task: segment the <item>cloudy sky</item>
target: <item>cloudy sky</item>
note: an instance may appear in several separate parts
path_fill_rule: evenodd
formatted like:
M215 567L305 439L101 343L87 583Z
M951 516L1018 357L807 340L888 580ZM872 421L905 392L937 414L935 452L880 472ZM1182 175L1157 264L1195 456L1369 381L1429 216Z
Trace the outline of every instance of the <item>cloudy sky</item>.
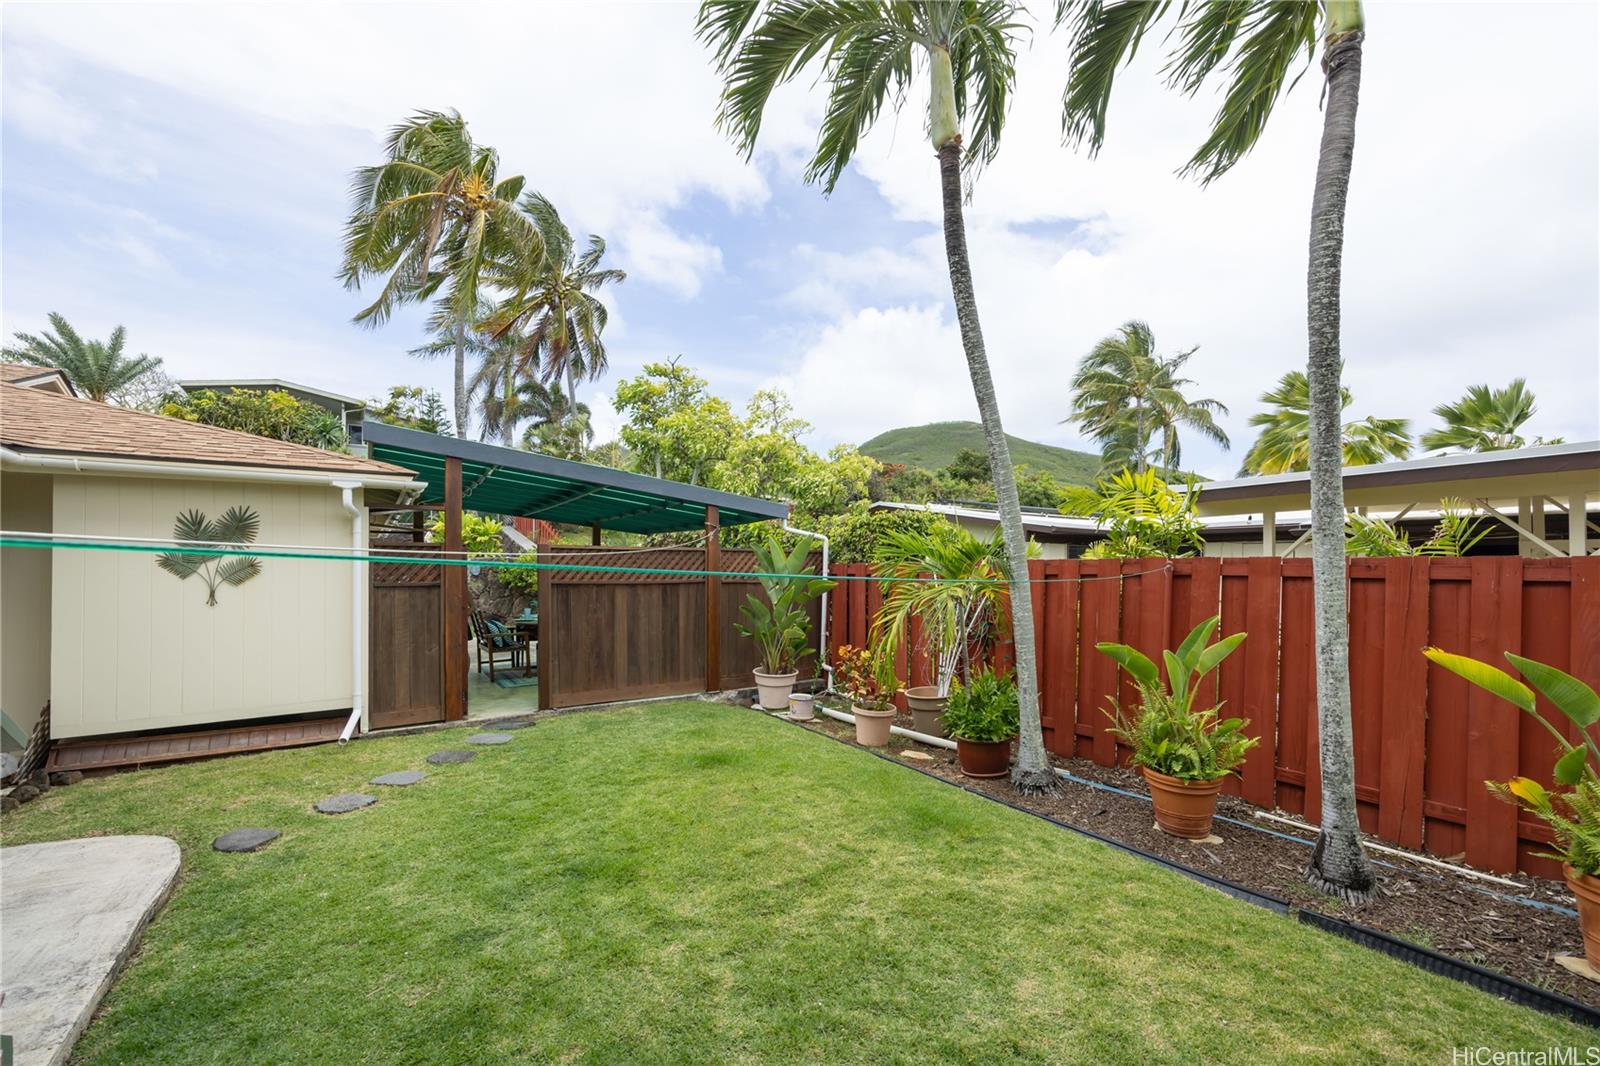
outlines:
M403 315L375 332L348 323L363 301L335 281L350 170L378 159L383 130L416 109L459 108L478 139L557 203L576 231L602 233L629 280L612 296L611 375L586 390L604 438L615 424L606 396L645 362L681 355L735 402L762 385L781 384L815 426L814 445L861 441L892 426L975 417L944 273L935 163L923 135L920 97L872 134L831 200L799 180L821 107L808 78L778 98L753 163L743 162L711 126L718 87L692 35L692 7L673 5L6 4L3 14L3 329L37 331L53 309L93 336L126 324L133 349L161 356L173 377L278 377L367 397L404 382L448 388L449 368L405 355L420 338L420 315ZM1345 261L1345 349L1356 414L1406 416L1425 429L1430 408L1474 383L1525 375L1540 399L1533 433L1600 438L1599 22L1594 4L1421 4L1372 2ZM1131 317L1147 318L1165 349L1201 347L1190 364L1197 390L1229 405L1233 454L1194 444L1186 462L1213 476L1236 470L1258 393L1304 360L1304 248L1320 118L1315 72L1281 105L1257 153L1207 190L1173 173L1202 138L1215 101L1183 99L1158 88L1154 51L1122 76L1106 150L1094 161L1060 147L1057 123L1064 45L1041 20L1026 53L1000 159L982 177L968 215L976 284L1008 430L1043 441L1082 447L1063 417L1072 368L1096 339Z

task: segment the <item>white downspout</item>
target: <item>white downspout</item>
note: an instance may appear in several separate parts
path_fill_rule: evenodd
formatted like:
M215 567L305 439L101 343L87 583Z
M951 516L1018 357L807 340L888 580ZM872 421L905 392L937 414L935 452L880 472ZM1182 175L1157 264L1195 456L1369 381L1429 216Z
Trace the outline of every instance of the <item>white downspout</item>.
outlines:
M820 603L819 640L818 658L819 669L826 677L825 693L833 693L833 667L827 662L828 601L829 593L823 592ZM786 519L781 527L784 531L813 538L822 541L821 577L827 578L829 574L830 540L827 535L800 529L791 525Z
M363 552L365 535L365 510L354 502L354 491L362 486L359 482L337 481L332 484L341 491L341 504L352 519L352 563L351 582L352 604L351 622L352 656L352 707L350 716L340 736L340 742L345 743L351 738L358 724L365 726L364 685L363 668L365 632L363 605L363 595L365 583L365 564L357 560Z

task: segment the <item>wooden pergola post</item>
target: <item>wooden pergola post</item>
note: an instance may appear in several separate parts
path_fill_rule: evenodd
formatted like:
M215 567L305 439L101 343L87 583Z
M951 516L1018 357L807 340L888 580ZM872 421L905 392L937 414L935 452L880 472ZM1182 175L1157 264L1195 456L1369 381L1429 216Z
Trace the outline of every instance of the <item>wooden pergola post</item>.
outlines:
M591 546L599 546L602 544L602 526L598 523L591 523Z
M705 557L705 590L706 594L705 609L706 627L705 636L706 668L705 691L719 691L721 687L719 636L720 622L719 615L721 579L714 574L721 569L720 556L720 521L718 507L709 504L706 508L705 528L706 532Z
M445 457L443 514L444 530L443 552L447 565L442 566L442 676L444 717L447 721L464 719L467 713L468 625L467 575L462 530L463 514L462 467L460 458Z

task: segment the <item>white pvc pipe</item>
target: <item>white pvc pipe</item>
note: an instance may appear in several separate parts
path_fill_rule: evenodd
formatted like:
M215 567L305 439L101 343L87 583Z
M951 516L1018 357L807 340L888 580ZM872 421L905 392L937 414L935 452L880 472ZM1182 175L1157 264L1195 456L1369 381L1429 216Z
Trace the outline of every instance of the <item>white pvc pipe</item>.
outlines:
M819 670L826 675L827 681L824 692L833 693L833 667L827 662L828 592L823 592L820 602L819 643L818 658ZM821 576L825 578L829 576L830 539L827 535L794 527L786 519L781 528L785 531L822 540Z
M957 746L954 740L932 736L897 726L890 725L891 734L901 736L928 745L954 750ZM814 711L839 721L854 725L855 719L853 715L816 704Z
M1467 876L1519 889L1526 889L1524 885L1512 880L1403 850L1382 845L1363 840L1363 845L1368 849ZM1253 811L1252 815L1257 818L1290 826L1316 834L1320 834L1320 827L1263 811Z
M340 736L340 743L347 742L364 718L363 648L365 637L364 613L362 609L364 586L364 565L353 561L351 583L352 605L352 710ZM345 481L333 483L341 492L341 504L352 519L352 551L359 555L364 544L367 521L364 509L354 502L354 491L362 486L357 482Z

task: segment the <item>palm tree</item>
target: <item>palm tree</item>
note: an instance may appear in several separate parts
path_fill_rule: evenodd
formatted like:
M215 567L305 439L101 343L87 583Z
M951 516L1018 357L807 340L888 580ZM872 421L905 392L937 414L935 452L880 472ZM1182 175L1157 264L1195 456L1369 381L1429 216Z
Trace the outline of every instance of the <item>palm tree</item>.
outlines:
M60 314L52 312L47 316L53 330L40 336L18 332L13 335L18 344L0 349L0 359L60 370L80 393L95 401L105 402L133 386L142 378L158 370L162 360L143 354L131 357L123 355L127 330L119 324L106 342L83 340Z
M1526 379L1518 377L1503 389L1492 389L1486 384L1472 385L1458 402L1439 405L1432 413L1444 421L1445 426L1424 433L1419 442L1425 451L1451 449L1480 452L1524 447L1525 441L1517 430L1536 413L1534 394L1526 388Z
M1376 883L1360 841L1356 806L1349 694L1341 418L1340 289L1346 201L1352 164L1365 26L1361 0L1320 0L1316 3L1275 0L1192 0L1181 5L1125 0L1057 0L1057 25L1071 25L1073 47L1064 99L1063 130L1066 140L1098 149L1103 142L1108 105L1117 69L1132 58L1145 33L1168 12L1175 12L1174 49L1165 69L1169 85L1193 96L1219 71L1229 80L1209 135L1183 169L1208 183L1221 176L1254 148L1279 97L1295 83L1322 41L1323 127L1312 202L1307 278L1309 456L1315 593L1319 740L1322 768L1322 828L1306 875L1311 884L1355 902L1369 899Z
M522 210L540 235L544 254L537 258L513 257L495 275L495 282L510 294L488 321L491 334L498 337L513 329L523 331L521 372L536 370L543 384L564 381L569 401L576 402L576 385L579 379L595 380L607 369L607 354L601 337L609 315L595 293L606 285L626 280L625 271L599 266L607 246L602 238L591 235L584 253L578 255L572 235L549 200L535 192L522 199Z
M1015 47L1022 29L1017 6L1002 0L897 0L840 0L825 3L808 0L704 0L699 11L698 36L712 47L725 84L717 123L748 158L753 151L771 93L819 59L829 92L817 146L804 175L830 195L860 142L886 106L897 111L919 69L929 80L928 134L939 161L945 246L957 321L985 437L1008 563L1021 721L1014 785L1024 792L1054 792L1059 787L1046 759L1040 722L1027 549L1015 477L984 344L972 279L963 219L963 162L969 179L996 155L1015 78Z
M459 112L421 111L389 132L385 163L356 170L352 183L353 209L346 225L342 277L347 289L358 289L366 279L384 275L384 283L375 301L356 315L355 322L372 328L383 324L400 304L431 299L443 289L442 301L454 339L454 408L457 435L465 436L469 414L466 381L467 334L479 301L479 291L490 256L536 260L543 254L538 231L514 206L524 182L523 177L497 178L498 154L491 148L475 145Z
M1249 425L1261 427L1261 433L1245 457L1241 470L1242 474L1273 474L1309 470L1311 413L1310 383L1305 372L1293 371L1286 374L1275 387L1262 395L1259 400L1272 409L1250 416ZM1339 435L1341 452L1340 461L1343 466L1358 466L1405 459L1409 456L1412 444L1406 419L1369 417L1361 420L1341 423ZM1341 411L1349 407L1353 399L1350 389L1340 386L1339 393Z
M594 437L590 408L584 403L571 401L561 389L548 387L536 381L523 381L519 387L519 410L527 423L522 435L522 447L559 458L585 461Z
M1073 412L1065 421L1079 423L1101 446L1107 470L1130 466L1142 474L1153 458L1169 473L1181 459L1180 425L1193 429L1226 448L1230 444L1226 433L1216 424L1215 415L1229 413L1225 405L1214 399L1188 400L1181 391L1195 382L1177 375L1197 347L1166 357L1157 354L1153 332L1146 322L1132 319L1115 333L1101 339L1079 365L1072 382ZM1160 445L1151 447L1155 435L1160 434Z

